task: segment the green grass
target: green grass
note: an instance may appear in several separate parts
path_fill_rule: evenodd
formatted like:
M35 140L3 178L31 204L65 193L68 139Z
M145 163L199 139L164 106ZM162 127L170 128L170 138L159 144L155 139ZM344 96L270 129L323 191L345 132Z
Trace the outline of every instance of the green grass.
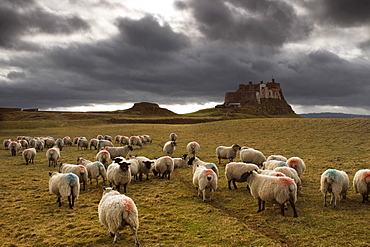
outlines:
M257 203L241 183L238 190L228 190L224 172L225 160L219 167L220 172L219 187L214 196L215 201L204 203L196 194L196 190L192 184L192 176L191 169L180 169L175 171L170 180L164 180L150 175L149 181L133 182L128 186L128 194L135 202L139 211L140 227L138 233L141 246L370 246L369 234L370 230L367 217L370 205L361 203L362 199L351 187L346 200L338 202L338 208L323 207L323 197L319 190L320 174L330 167L348 172L351 183L356 170L369 167L370 137L370 119L272 119L266 118L223 121L187 125L141 124L106 124L98 120L43 121L40 128L36 128L37 123L32 121L18 121L0 122L0 140L7 138L15 138L20 135L62 137L68 135L72 137L85 136L90 139L100 134L118 135L129 135L149 134L153 139L153 143L145 145L142 149L135 148L130 155L142 155L152 158L162 156L161 149L172 131L178 134L179 140L174 156L179 157L185 152L186 143L196 141L202 146L199 155L202 160L216 163L215 148L220 145L230 146L234 143L259 149L267 156L273 154L280 154L287 157L298 156L306 161L307 169L302 178L302 193L296 205L299 217L294 219L292 210L288 209L285 217L280 216L280 210L278 206L267 203L265 211L257 214ZM34 165L25 166L21 156L12 157L9 151L1 147L0 178L0 246L111 246L112 239L105 228L99 223L97 209L102 193L101 189L89 184L86 191L81 192L73 210L69 210L67 199L62 199L63 206L59 208L54 195L48 193L48 172L58 170L53 167L48 167L44 151L37 154ZM78 151L76 146L64 148L60 162L74 163L78 156L93 160L96 154L94 150ZM130 229L126 228L122 233L118 241L119 245L133 246L134 242Z

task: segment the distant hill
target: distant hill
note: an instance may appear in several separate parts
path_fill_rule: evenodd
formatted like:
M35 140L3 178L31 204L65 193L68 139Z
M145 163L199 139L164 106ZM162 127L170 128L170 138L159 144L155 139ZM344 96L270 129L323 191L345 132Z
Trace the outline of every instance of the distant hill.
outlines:
M298 114L298 115L303 118L341 118L370 118L370 115L349 114L343 113L337 113L325 112L323 113L316 113Z
M139 103L135 103L134 106L126 110L124 110L124 113L133 115L150 116L173 117L180 115L178 114L177 114L165 108L161 108L158 104L154 103L146 102L141 102Z

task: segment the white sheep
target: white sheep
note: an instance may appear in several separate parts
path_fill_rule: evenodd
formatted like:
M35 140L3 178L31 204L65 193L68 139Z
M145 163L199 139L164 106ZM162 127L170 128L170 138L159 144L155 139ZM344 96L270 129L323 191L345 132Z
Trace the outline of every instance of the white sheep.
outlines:
M72 146L72 140L69 136L65 136L64 138L63 136L63 141L65 146Z
M113 163L108 166L107 173L107 178L110 183L111 188L114 184L119 193L121 185L123 185L124 189L124 193L127 193L127 186L131 181L131 176L130 163L126 161L126 159L122 157L118 157L113 160Z
M170 178L171 173L173 173L174 169L174 164L173 159L169 156L164 156L155 160L153 167L153 171L154 175L162 176L162 178L165 178L167 175L169 180Z
M171 133L169 139L170 137L170 141L177 141L177 137L178 138L176 134L177 133Z
M57 202L59 203L59 207L61 207L62 203L61 202L61 197L66 198L68 198L69 205L70 209L73 209L75 200L76 199L78 198L80 189L80 185L78 176L72 173L68 173L64 174L56 172L50 173L49 171L49 190L50 194L53 194L57 196Z
M370 192L370 169L361 169L356 172L353 179L353 186L355 190L355 192L360 194L362 197L363 198L362 203L366 203L364 202L368 201L368 196Z
M87 150L88 146L88 142L89 144L88 140L84 137L80 137L77 142L78 151L81 147L81 150Z
M237 155L237 151L241 149L241 147L237 144L233 144L233 145L229 147L223 146L218 146L216 149L216 155L218 159L218 164L221 164L221 159L227 159L231 162L233 162L233 160L236 156Z
M121 135L116 135L115 138L115 143L119 143L118 144L120 143Z
M188 161L188 165L192 165L193 169L193 173L194 173L198 166L203 166L207 168L208 169L212 169L216 174L218 178L219 174L219 171L217 165L213 163L206 162L201 160L197 157L191 157Z
M98 145L98 149L101 150L105 148L106 147L114 147L114 146L112 142L108 140L99 140Z
M255 164L260 167L262 167L264 161L265 163L266 159L266 158L262 152L258 150L251 148L246 147L242 147L242 148L240 151L240 160L245 163L251 163Z
M124 145L129 145L130 144L129 139L129 137L125 136L121 136L120 139L120 143L119 141L120 145L126 146Z
M111 157L109 152L105 150L102 150L98 152L96 156L96 160L97 160L104 164L103 165L107 168L108 164L110 163Z
M279 172L280 172L287 176L288 177L292 178L295 182L297 186L297 191L298 195L300 194L302 187L301 180L296 170L290 167L278 167L273 170Z
M146 140L147 143L152 143L152 138L148 135L143 135Z
M95 138L91 138L93 139L90 139L89 144L90 150L91 150L93 146L96 151L98 148L99 140Z
M182 154L184 155L180 158L173 158L174 163L174 167L175 169L180 168L184 168L188 167L187 162L188 158L188 154Z
M59 138L56 140L56 144L55 144L59 149L61 152L64 146L64 142L63 139Z
M128 145L127 145L123 147L105 147L105 150L109 152L110 154L111 159L113 159L117 157L122 157L126 158L129 153L129 152L133 150L132 146Z
M10 142L11 144L11 139L6 139L4 140L3 141L3 145L6 151L7 150L10 149L8 147Z
M226 165L225 170L225 174L226 178L228 181L228 187L231 191L231 182L233 182L234 188L235 189L237 189L236 182L244 182L248 181L246 180L248 173L249 172L253 170L258 170L258 166L254 164L249 163L237 162L231 162Z
M131 176L135 177L134 178L134 180L138 180L139 178L139 171L140 173L139 167L140 169L139 165L139 161L133 157L132 157L126 162L130 163Z
M200 146L199 143L195 142L189 142L186 147L188 154L193 156L194 158L200 150Z
M270 160L263 162L263 169L268 170L273 170L278 167L288 167L287 163L283 161L275 160Z
M47 137L42 139L44 143L44 146L47 148L51 148L55 146L56 144L55 140L53 140L55 139L51 137Z
M104 139L109 141L112 142L112 137L110 135L106 135L105 134Z
M175 148L177 145L175 141L169 141L165 143L163 147L163 152L165 155L173 157L172 156L172 155L176 148Z
M142 181L142 177L144 173L146 176L146 180L150 179L149 178L149 175L152 171L155 160L151 160L148 158L143 156L139 156L134 158L139 161L139 180Z
M306 169L306 166L304 162L301 158L297 157L292 157L288 159L286 163L287 163L288 166L294 168L297 172L299 176L300 178L305 171Z
M264 175L258 174L255 170L250 172L247 176L247 181L250 188L250 192L253 197L258 200L258 209L257 213L265 210L265 203L268 202L279 203L281 206L281 213L284 217L285 203L289 201L294 213L294 217L298 217L295 205L297 198L297 186L294 181L294 180L288 177L281 177Z
M44 143L40 140L36 140L35 144L35 148L37 152L42 152L44 149Z
M346 198L346 194L349 188L349 180L348 176L345 171L341 171L334 169L329 169L322 173L320 183L320 191L323 193L324 197L324 204L325 208L327 205L326 201L327 195L327 193L331 193L331 203L335 209L337 205L337 198L341 201L341 198L345 199Z
M145 144L147 143L147 139L142 135L139 135L139 137L144 145Z
M26 148L27 149L29 144L27 140L23 139L18 141L20 142L18 143L20 143L22 148Z
M92 184L92 179L94 179L96 180L96 184L98 187L98 178L101 176L103 180L103 184L105 185L106 183L107 173L106 175L106 170L103 164L99 161L92 162L81 157L77 159L77 164L85 166L87 170L89 181L90 179L90 184Z
M49 168L51 164L52 165L55 167L59 158L61 157L60 154L59 148L55 147L51 148L49 148L46 152L46 159L47 157Z
M270 155L269 157L268 155L267 161L270 160L277 160L286 162L287 160L287 158L281 155Z
M136 206L134 202L131 198L119 193L111 188L105 188L101 199L98 208L99 222L105 226L108 230L111 236L114 237L113 243L116 243L119 233L119 231L123 230L126 225L130 226L133 232L135 240L135 245L139 246L138 236L137 233L139 226L138 211Z
M83 184L83 186L82 190L85 191L88 178L88 172L86 168L82 165L66 164L67 163L62 164L62 162L59 166L59 172L62 173L71 173L75 174L79 177L79 181Z
M215 172L211 169L208 169L204 166L198 166L195 171L193 175L193 183L195 187L197 187L199 197L202 192L203 197L203 201L206 201L206 189L210 189L210 199L208 200L212 201L213 199L213 195L215 190L217 190L218 182L218 177Z
M11 156L16 156L19 152L21 149L21 144L19 142L15 141L11 141L8 145L8 149L10 150L11 154Z
M22 153L23 159L25 160L26 164L27 165L28 165L30 161L33 165L34 163L34 159L36 155L36 149L34 148L27 148L29 149L25 149Z
M132 146L139 146L141 149L143 145L141 138L138 136L130 136L129 143Z

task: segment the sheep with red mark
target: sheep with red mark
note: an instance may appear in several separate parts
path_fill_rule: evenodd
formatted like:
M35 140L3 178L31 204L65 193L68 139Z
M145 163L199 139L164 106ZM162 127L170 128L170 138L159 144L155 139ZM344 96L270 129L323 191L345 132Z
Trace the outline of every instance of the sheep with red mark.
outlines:
M49 171L49 190L50 194L53 194L57 196L57 201L59 205L60 208L62 204L61 202L61 198L68 198L69 205L70 209L73 209L75 200L78 198L80 190L80 185L78 176L72 173L68 173L64 174L56 172L50 173Z
M141 138L138 136L130 136L129 141L129 145L134 146L139 146L141 149L143 145Z
M113 163L108 166L107 173L107 178L110 183L111 188L114 185L118 192L120 191L120 187L123 186L124 188L124 193L127 193L127 186L131 181L131 171L130 167L131 163L127 162L127 160L123 157L115 157L117 158L113 159Z
M343 171L341 171L334 169L329 169L322 173L320 183L320 191L323 193L324 197L324 204L325 208L327 205L326 201L327 195L329 192L331 195L331 204L332 204L335 209L337 205L337 197L339 201L343 198L344 199L346 198L346 194L349 188L349 179L347 173Z
M240 158L241 162L247 163L251 163L255 164L260 167L262 167L263 163L264 162L266 161L266 157L265 156L261 151L251 148L246 147L242 147L240 151Z
M11 156L15 156L20 152L21 148L21 144L17 141L11 141L8 145L8 149L10 150L11 154Z
M208 169L212 169L216 174L218 178L219 174L219 171L217 165L213 163L206 162L201 160L197 157L191 157L188 161L188 165L191 165L193 168L193 172L194 174L198 166L203 166L207 168Z
M228 187L231 191L231 182L233 183L234 189L238 189L236 185L236 182L247 182L246 177L248 173L249 172L253 170L258 170L258 166L255 165L255 164L239 162L230 162L232 163L228 163L225 167L225 176L228 181Z
M47 137L42 139L44 143L44 146L47 148L51 148L55 146L56 144L56 143L53 137Z
M115 191L111 188L105 188L101 199L98 208L99 222L105 226L108 230L111 236L114 237L113 243L117 243L117 240L119 236L119 231L124 230L125 226L128 225L131 227L135 240L135 245L139 247L139 242L137 233L139 226L138 211L136 206L134 202L131 198L119 193L118 191Z
M265 203L268 202L277 203L281 205L281 213L283 217L285 214L285 203L289 201L294 213L294 217L298 217L297 210L296 212L295 204L297 200L297 186L293 179L286 177L280 177L257 174L259 173L254 170L245 174L247 182L250 188L250 192L253 197L258 200L258 209L257 214L265 209Z
M3 145L6 151L7 150L10 148L8 147L11 142L11 139L6 139L4 140L3 141Z
M200 196L202 192L202 198L205 203L206 199L206 190L210 189L210 193L209 200L212 201L213 199L214 191L217 190L218 182L218 177L215 172L211 169L208 169L204 166L198 166L195 171L193 175L193 183L195 187L196 187L198 192L197 196Z
M305 162L300 158L298 157L292 157L288 159L286 163L287 163L288 166L294 168L297 172L299 177L301 177L304 172L305 172L306 168Z
M103 180L103 184L105 185L107 176L105 167L104 166L100 161L97 161L93 162L89 160L87 160L81 157L77 158L77 164L85 166L87 170L89 181L90 179L90 184L92 184L92 179L95 179L96 181L96 185L98 188L98 179L100 176Z
M274 171L282 173L286 176L292 178L295 182L297 186L297 191L298 195L300 194L302 187L302 185L301 180L296 170L290 167L278 167L274 169Z
M22 153L23 158L25 161L27 166L30 163L34 164L34 159L36 155L36 149L34 148L27 148L29 149L25 149Z
M164 156L155 160L153 167L153 169L152 169L155 176L159 176L163 178L167 177L169 181L171 174L174 170L174 164L173 159L169 156Z
M111 158L110 154L109 152L105 150L102 150L98 152L96 156L96 160L100 161L103 165L107 168L110 162Z
M84 184L82 190L85 191L86 185L88 178L88 172L85 166L81 165L68 164L64 163L64 164L61 163L59 167L59 172L62 173L71 173L76 174L79 178L80 183Z
M123 147L105 147L105 150L109 152L110 154L111 159L113 159L117 157L122 157L126 158L129 153L129 152L133 150L132 146L128 145L127 145Z
M148 135L143 135L143 136L146 140L147 143L152 143L152 138Z
M130 144L129 137L125 136L120 136L120 139L119 144L125 146L125 145L129 145Z
M59 148L55 147L51 148L49 148L46 152L46 159L47 157L49 168L51 164L52 165L55 167L57 164L58 159L61 157Z
M177 143L174 141L169 141L165 143L162 150L165 155L173 157L172 156L173 153L176 149Z
M360 194L362 197L363 198L362 203L366 203L364 202L368 201L368 196L370 192L370 169L361 169L356 172L353 179L353 186L355 190L355 192Z
M186 147L188 154L193 156L194 158L200 150L200 146L199 143L192 141L194 142L189 142Z
M69 136L65 136L64 138L63 136L63 141L65 146L72 146L72 140Z
M230 161L228 162L233 162L237 154L237 152L242 148L237 144L233 144L233 145L229 147L223 146L218 146L216 149L216 155L218 159L218 164L221 164L221 159L227 159Z

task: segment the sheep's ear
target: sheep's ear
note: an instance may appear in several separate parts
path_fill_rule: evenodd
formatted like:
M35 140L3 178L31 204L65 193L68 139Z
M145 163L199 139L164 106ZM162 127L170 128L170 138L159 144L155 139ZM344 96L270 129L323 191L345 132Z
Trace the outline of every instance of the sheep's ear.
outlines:
M53 175L51 174L53 173L49 172L49 176Z

